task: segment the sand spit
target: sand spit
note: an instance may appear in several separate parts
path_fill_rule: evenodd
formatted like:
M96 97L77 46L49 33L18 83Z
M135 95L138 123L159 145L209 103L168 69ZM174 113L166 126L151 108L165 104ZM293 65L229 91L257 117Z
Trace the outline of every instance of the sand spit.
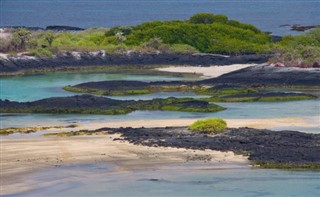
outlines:
M158 68L155 70L167 72L182 73L188 73L201 74L203 75L202 78L214 78L230 72L238 70L252 66L256 65L254 64L231 64L233 65L229 65L219 66L220 65L206 67L184 66L172 66L165 68Z
M296 117L276 118L254 119L225 119L228 125L228 127L233 128L246 127L258 129L270 129L278 127L319 127L320 125L320 116L311 116L309 117L302 117L304 118ZM131 127L135 128L142 127L152 127L175 126L187 126L191 124L198 119L164 119L162 120L158 119L156 120L137 120L123 121L101 122L89 123L84 125L80 125L78 129L85 129L92 130L104 127L118 128L119 127ZM318 120L318 121L307 121L307 119Z

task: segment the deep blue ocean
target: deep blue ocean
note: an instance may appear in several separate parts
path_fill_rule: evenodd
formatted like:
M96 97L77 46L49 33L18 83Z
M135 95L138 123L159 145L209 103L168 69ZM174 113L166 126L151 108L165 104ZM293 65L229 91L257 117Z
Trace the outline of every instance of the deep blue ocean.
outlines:
M297 34L289 30L289 27L279 27L282 25L291 25L296 24L307 25L320 24L320 0L0 0L1 13L0 26L31 26L44 27L50 25L65 25L81 27L85 28L97 26L108 27L123 25L134 25L145 21L158 20L187 19L192 15L198 12L208 12L218 14L225 14L230 18L253 24L265 31L273 32L274 35Z

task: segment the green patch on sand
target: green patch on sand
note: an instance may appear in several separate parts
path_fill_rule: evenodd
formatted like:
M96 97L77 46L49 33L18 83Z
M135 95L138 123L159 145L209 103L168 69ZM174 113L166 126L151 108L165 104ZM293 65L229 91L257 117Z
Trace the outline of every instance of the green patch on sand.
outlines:
M88 130L80 130L78 131L62 132L50 133L44 134L44 136L48 136L48 137L50 136L65 137L79 136L90 135L105 135L109 133L105 131L95 132L91 132Z
M78 127L78 125L74 124L70 125L64 126L50 126L36 127L32 127L16 128L17 127L4 128L0 129L0 135L8 135L16 133L22 133L26 134L27 133L31 133L46 130L52 129L56 129L73 128Z

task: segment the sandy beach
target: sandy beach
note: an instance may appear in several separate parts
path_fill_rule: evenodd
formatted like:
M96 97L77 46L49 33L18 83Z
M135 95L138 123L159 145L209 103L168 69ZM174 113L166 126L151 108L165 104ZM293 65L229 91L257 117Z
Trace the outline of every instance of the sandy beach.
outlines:
M254 64L232 64L234 65L222 66L217 65L215 66L204 67L186 66L172 66L164 68L157 68L156 70L160 71L178 73L189 73L200 74L204 75L200 78L214 78L233 71L245 68L256 65Z
M115 164L117 171L126 171L144 169L152 169L165 164L176 163L181 163L189 161L197 162L209 162L219 164L219 168L224 168L223 163L229 162L247 166L248 162L246 158L239 155L235 155L231 152L222 152L209 150L201 151L197 151L184 149L155 147L147 147L134 145L123 141L113 141L114 138L119 138L119 135L98 135L94 136L64 137L42 137L30 139L20 139L5 141L1 141L1 178L2 182L1 187L1 194L9 194L26 191L36 186L25 180L25 178L28 174L47 167L59 167L70 164L93 163L109 162ZM41 183L37 183L37 187L41 187Z
M225 120L230 128L247 127L259 129L270 129L278 127L319 127L320 123L320 116L311 116L302 118L298 117L273 118L257 119L225 119ZM171 120L165 119L161 120L160 118L156 120L141 120L123 121L103 122L87 123L84 125L80 125L79 129L84 129L93 130L98 128L109 127L113 128L124 127L134 127L132 128L141 127L152 127L175 126L187 126L191 124L198 119L169 119ZM315 121L307 121L307 119L313 120Z
M26 191L33 187L24 181L25 175L47 167L59 167L65 165L72 164L106 162L114 163L117 171L125 171L141 169L156 168L159 166L172 163L180 163L190 161L212 162L223 168L225 162L248 165L248 161L245 157L229 152L222 152L209 150L203 151L196 151L183 149L156 147L147 147L130 144L124 141L113 141L114 138L120 138L118 134L109 134L105 135L86 136L70 137L47 137L41 136L33 138L1 140L1 174L2 186L1 190L2 194L7 194L14 193L18 191ZM315 127L319 126L319 122L313 121L308 121L305 119L320 120L320 116L311 116L313 117L301 118L290 117L286 118L258 119L226 119L229 127L248 127L255 128L292 127L296 126L303 127ZM103 123L95 123L82 125L74 130L87 129L96 129L104 127L160 127L164 125L169 126L187 126L197 119L175 119L173 120L159 120L119 121Z

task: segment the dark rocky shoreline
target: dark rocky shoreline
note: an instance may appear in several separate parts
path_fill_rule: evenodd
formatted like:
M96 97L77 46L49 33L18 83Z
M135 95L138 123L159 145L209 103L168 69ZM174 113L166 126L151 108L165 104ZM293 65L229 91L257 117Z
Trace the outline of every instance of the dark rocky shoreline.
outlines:
M78 114L104 114L111 115L126 114L138 110L154 110L175 111L198 112L216 112L226 109L222 107L205 101L196 100L191 98L184 98L180 99L171 97L166 99L138 100L139 101L129 100L116 100L108 98L89 95L74 95L76 96L62 97L53 97L30 102L18 102L0 99L0 113L50 113L71 114L69 113Z
M261 95L255 95L262 97L269 96L264 94L265 93L264 89L269 88L278 89L283 92L283 89L294 88L310 89L314 88L318 89L320 86L320 68L309 68L305 69L301 68L276 67L268 64L262 64L234 71L220 76L216 78L212 78L193 82L183 81L163 81L153 82L131 81L122 80L110 81L87 82L70 86L65 86L64 89L68 91L95 94L112 95L116 92L126 95L126 91L149 91L149 93L163 91L189 91L205 95L214 95L223 96L226 92L228 97L231 93L236 96L239 94L243 94L247 96L253 96L247 93L258 93ZM292 96L303 96L301 95L292 93ZM273 96L280 96L282 95L277 95L273 93ZM291 95L287 94L282 96L289 96Z
M33 70L40 71L65 69L71 67L78 67L105 66L148 66L157 65L155 66L164 65L189 65L194 66L227 65L236 64L259 63L265 63L270 57L270 55L253 55L228 56L209 54L175 54L161 53L157 54L155 53L145 54L130 52L126 54L105 54L102 50L101 52L81 53L63 53L51 58L21 57L16 57L0 58L0 75L8 75L16 73L21 73Z
M112 133L120 133L123 139L135 144L147 146L158 147L156 146L194 149L198 149L202 150L207 149L223 151L233 151L233 152L245 155L249 155L249 159L255 164L259 164L263 167L280 168L320 168L320 134L310 134L293 131L282 131L278 132L264 129L240 128L239 129L229 128L225 133L217 135L209 135L190 132L186 127L165 127L163 128L103 128L93 131L86 131L89 132L95 132L108 131Z
M231 84L242 85L265 86L271 85L274 86L320 86L320 69L316 68L312 68L304 69L306 68L284 67L278 67L265 64L254 66L255 67L249 67L228 73L216 78L207 79L207 80L200 81L197 83L210 84Z

